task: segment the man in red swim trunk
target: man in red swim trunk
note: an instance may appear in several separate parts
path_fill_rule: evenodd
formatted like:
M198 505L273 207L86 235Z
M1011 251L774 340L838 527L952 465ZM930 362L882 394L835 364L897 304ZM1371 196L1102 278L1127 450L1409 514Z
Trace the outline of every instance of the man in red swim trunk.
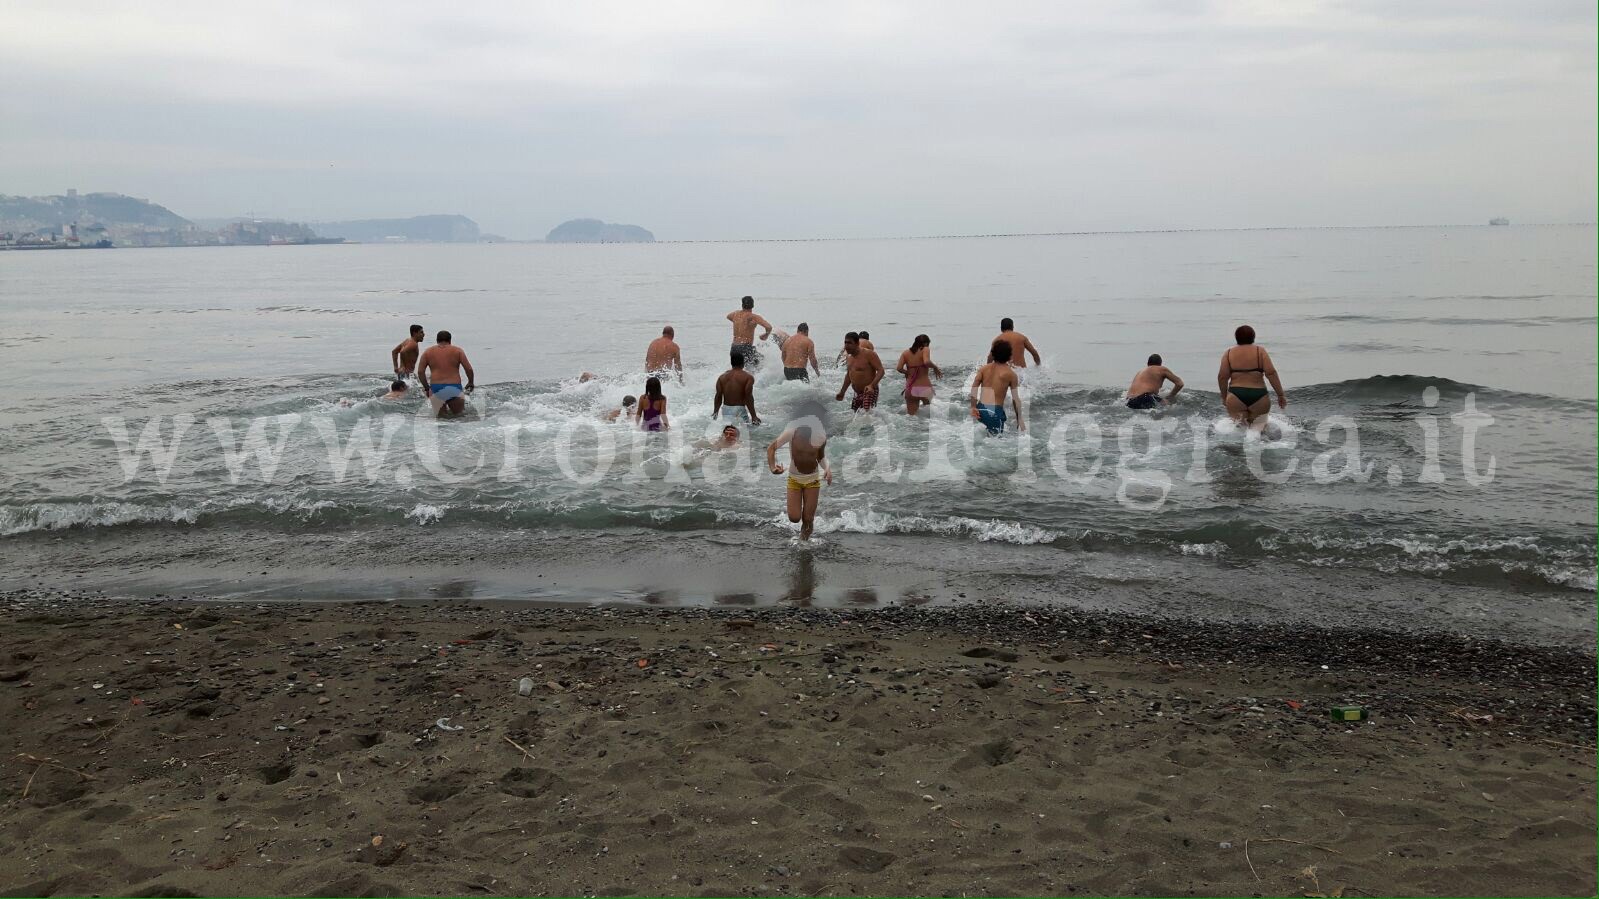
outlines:
M863 346L858 332L850 332L845 335L844 343L846 358L846 379L836 396L836 400L843 400L847 389L853 387L854 395L851 405L852 411L869 411L876 406L879 395L879 385L884 375L884 368L875 350Z

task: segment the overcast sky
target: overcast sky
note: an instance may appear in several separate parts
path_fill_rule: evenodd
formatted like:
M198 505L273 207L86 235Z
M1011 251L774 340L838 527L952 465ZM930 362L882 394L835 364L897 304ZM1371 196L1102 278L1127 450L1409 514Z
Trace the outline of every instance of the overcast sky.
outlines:
M1503 214L1518 222L1596 219L1596 68L1594 0L1399 0L1099 3L452 3L0 2L0 193L56 194L70 187L145 196L191 218L257 213L306 221L456 211L507 237L539 237L563 219L584 216L644 225L663 239L906 235L1186 227L1472 223Z

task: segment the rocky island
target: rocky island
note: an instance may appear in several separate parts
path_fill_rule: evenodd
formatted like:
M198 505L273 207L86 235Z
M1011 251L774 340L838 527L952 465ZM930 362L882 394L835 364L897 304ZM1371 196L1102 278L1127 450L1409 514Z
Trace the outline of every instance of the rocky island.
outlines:
M636 225L607 223L597 219L582 218L566 221L550 231L545 238L546 242L571 243L617 243L655 242L654 235L649 231Z

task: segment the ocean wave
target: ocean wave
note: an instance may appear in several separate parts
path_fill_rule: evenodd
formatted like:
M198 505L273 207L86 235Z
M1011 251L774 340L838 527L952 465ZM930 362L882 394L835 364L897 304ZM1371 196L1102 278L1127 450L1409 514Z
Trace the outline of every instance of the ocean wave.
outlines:
M133 524L195 524L202 513L200 509L172 504L164 505L144 505L120 502L101 503L85 502L41 503L20 506L0 506L0 535L9 536L37 531L49 531L90 527L108 527Z

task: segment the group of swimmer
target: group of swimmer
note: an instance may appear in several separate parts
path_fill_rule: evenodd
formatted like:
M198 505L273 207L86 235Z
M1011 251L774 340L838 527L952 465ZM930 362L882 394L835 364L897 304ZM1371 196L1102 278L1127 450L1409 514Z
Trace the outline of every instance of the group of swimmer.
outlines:
M724 424L719 439L700 442L705 449L729 449L739 444L740 427L761 424L755 403L755 379L748 369L759 367L763 356L756 343L772 340L779 348L785 380L807 381L822 374L808 323L800 322L791 334L776 328L754 310L754 298L745 295L739 308L725 316L732 326L729 367L716 381L712 418ZM1026 431L1019 394L1028 366L1027 356L1042 366L1039 350L1006 317L974 377L968 396L970 415L991 435ZM450 331L438 331L435 346L422 350L426 330L413 323L409 336L390 352L395 378L385 398L405 397L413 375L440 418L461 415L476 377L464 351L453 345ZM787 474L787 511L790 522L800 524L800 540L810 539L822 484L832 484L832 472L825 456L826 432L813 418L787 427L767 448L767 467L775 474ZM1235 345L1224 351L1218 372L1218 387L1231 420L1257 433L1264 428L1271 405L1268 382L1280 408L1286 408L1287 398L1269 352L1255 342L1255 329L1245 324L1235 330ZM644 367L647 377L641 397L625 396L621 407L601 416L613 422L625 416L643 431L669 430L668 402L662 387L662 377L683 381L683 364L673 328L668 324L646 349ZM849 393L851 411L870 411L878 405L885 368L866 330L846 332L839 358L845 377L834 399L842 402ZM931 358L931 338L922 333L899 355L895 370L906 378L902 393L907 415L916 416L934 397L934 378L942 379L943 371ZM1128 409L1149 410L1171 405L1185 386L1183 381L1154 353L1133 379L1124 398ZM778 463L776 453L787 445L790 465Z
M408 379L414 377L440 418L458 416L465 410L465 397L475 389L475 372L465 352L454 345L451 333L445 329L437 332L434 346L423 350L421 344L426 338L425 328L418 324L411 324L407 338L390 351L394 378L384 399L398 399L409 393ZM463 370L466 376L464 385L461 377Z

